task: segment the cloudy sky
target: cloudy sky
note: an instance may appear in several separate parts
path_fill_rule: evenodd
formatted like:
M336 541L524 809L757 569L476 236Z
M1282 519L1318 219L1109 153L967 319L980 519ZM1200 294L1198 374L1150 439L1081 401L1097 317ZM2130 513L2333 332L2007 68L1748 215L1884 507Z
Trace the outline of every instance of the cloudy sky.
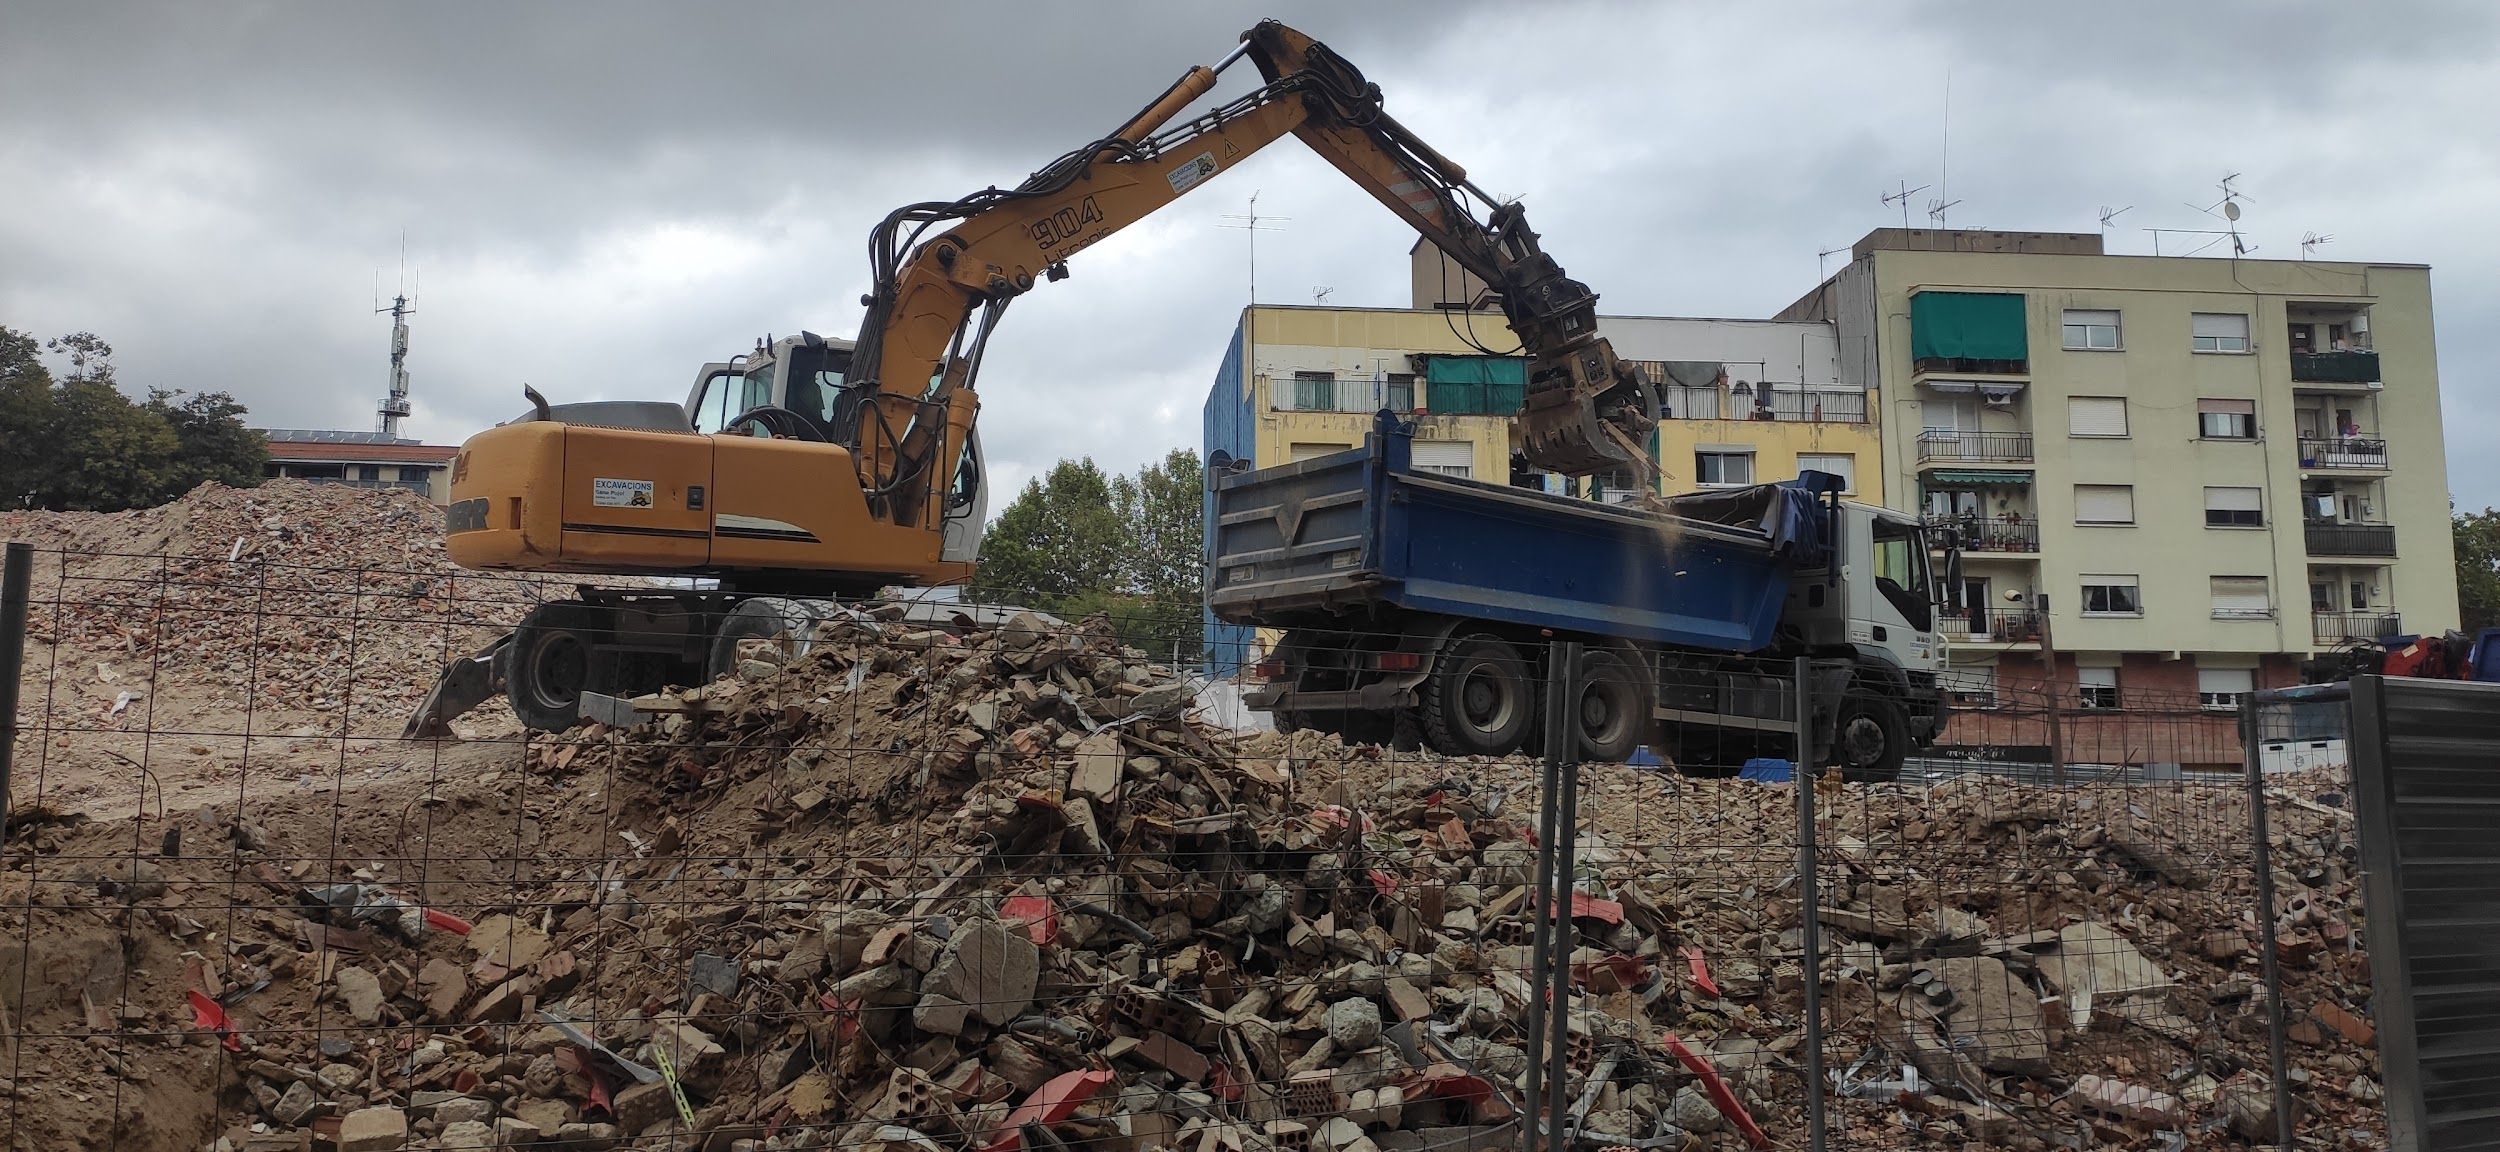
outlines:
M2149 227L2203 228L2217 178L2238 171L2258 257L2297 257L2304 232L2333 235L2320 257L2433 264L2452 487L2463 505L2500 504L2500 459L2475 433L2500 426L2500 5L2481 3L1710 4L1212 3L561 4L0 3L0 323L46 336L88 328L112 341L129 385L231 390L267 425L368 428L386 383L387 325L370 308L398 284L401 240L423 289L414 328L414 435L450 442L520 410L523 381L557 399L681 397L697 367L772 333L855 331L869 226L893 205L1015 182L1055 154L1109 130L1191 63L1213 63L1258 16L1277 15L1331 43L1384 87L1390 110L1499 194L1523 197L1550 249L1615 312L1766 316L1815 282L1818 256L1900 216L1877 203L1884 188L1937 182L1949 71L1952 224L2089 232L2100 207L2134 206L2108 235L2113 252L2150 252ZM1244 233L1224 226L1254 192L1282 229L1258 235L1262 300L1402 306L1411 233L1289 140L1160 215L1078 256L1072 278L1020 301L997 337L983 380L986 440L999 477L1012 485L1065 454L1125 467L1198 439L1198 410L1246 292Z

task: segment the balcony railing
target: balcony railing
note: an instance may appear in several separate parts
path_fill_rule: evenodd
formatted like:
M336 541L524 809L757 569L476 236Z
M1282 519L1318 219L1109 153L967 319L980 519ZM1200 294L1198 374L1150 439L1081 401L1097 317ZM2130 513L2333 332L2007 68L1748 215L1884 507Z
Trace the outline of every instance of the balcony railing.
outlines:
M1660 391L1662 416L1669 419L1692 420L1761 420L1815 423L1865 423L1868 417L1864 391L1771 392L1766 408L1761 396L1725 393L1713 388L1667 387Z
M2304 537L2307 554L2314 556L2355 556L2392 557L2396 555L2396 544L2392 525L2382 524L2312 522L2304 524Z
M2037 612L2023 608L1947 608L1938 614L1938 630L1951 639L1972 642L2016 643L2037 641L2040 637Z
M2371 351L2348 351L2296 353L2291 354L2292 378L2296 383L2376 383L2381 380L2378 354Z
M2300 467L2316 469L2388 469L2390 465L2386 441L2382 438L2355 436L2299 437Z
M2393 612L2313 612L2313 639L2319 644L2334 644L2350 639L2376 639L2396 635L2401 632L2400 614Z
M1961 550L1966 553L2024 554L2039 552L2041 523L2035 519L2002 516L1992 517L1973 516L1927 516L1924 522L1932 529L1948 529L1953 532Z
M1920 462L1939 461L2030 462L2033 458L2033 435L2024 432L1928 431L1922 433L1918 441L1918 458Z

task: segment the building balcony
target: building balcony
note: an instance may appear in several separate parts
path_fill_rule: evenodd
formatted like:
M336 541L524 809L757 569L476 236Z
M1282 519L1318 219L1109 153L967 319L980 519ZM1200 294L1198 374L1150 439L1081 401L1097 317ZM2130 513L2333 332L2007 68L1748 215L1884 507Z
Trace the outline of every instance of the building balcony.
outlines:
M2397 554L2392 524L2308 522L2304 526L2304 540L2307 553L2312 556L2337 557L2393 557Z
M2378 354L2371 351L2329 351L2325 352L2295 352L2291 354L2291 375L2296 385L2309 383L2373 385L2381 382Z
M2323 645L2338 644L2348 640L2366 640L2382 638L2399 634L2401 630L2400 614L2395 612L2317 612L2313 613L2313 641Z
M1983 517L1979 516L1931 516L1922 519L1930 529L1947 529L1954 533L1959 547L1966 554L2011 555L2036 555L2040 549L2041 527L2037 519L2012 516Z
M2033 435L2026 432L1928 431L1921 434L1918 441L1918 462L1923 465L1933 463L1962 464L2029 464L2033 459Z
M1862 424L1869 421L1865 391L1772 391L1766 397L1760 394L1724 393L1714 388L1690 388L1677 386L1660 389L1661 417L1668 420L1725 420Z
M2300 468L2311 470L2387 470L2390 466L2387 443L2383 438L2354 435L2330 437L2299 437Z
M1956 642L2007 644L2036 643L2041 637L2037 612L2026 608L1947 608L1938 614L1937 629L1949 639Z

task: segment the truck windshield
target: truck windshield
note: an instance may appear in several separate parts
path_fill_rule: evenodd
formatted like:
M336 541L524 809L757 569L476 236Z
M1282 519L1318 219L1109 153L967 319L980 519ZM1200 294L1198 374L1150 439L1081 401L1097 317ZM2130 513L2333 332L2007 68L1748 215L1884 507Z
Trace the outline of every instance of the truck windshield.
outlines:
M1873 525L1873 545L1876 587L1882 595L1901 615L1905 621L1921 631L1933 628L1932 607L1928 598L1928 556L1922 532L1917 524L1878 518Z

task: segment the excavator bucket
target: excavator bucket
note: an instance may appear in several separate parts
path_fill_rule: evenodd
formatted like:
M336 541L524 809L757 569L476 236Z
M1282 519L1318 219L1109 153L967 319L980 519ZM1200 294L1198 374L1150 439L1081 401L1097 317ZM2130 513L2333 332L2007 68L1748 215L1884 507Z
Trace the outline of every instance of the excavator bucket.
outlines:
M446 669L405 726L401 739L406 740L445 738L453 735L449 722L503 691L504 685L499 669L499 655L512 639L509 633L474 654L454 660Z
M1654 391L1641 369L1617 360L1601 340L1599 350L1572 363L1568 384L1560 380L1528 393L1519 419L1524 456L1540 470L1572 475L1629 470L1645 485L1656 468L1644 441L1659 417Z

